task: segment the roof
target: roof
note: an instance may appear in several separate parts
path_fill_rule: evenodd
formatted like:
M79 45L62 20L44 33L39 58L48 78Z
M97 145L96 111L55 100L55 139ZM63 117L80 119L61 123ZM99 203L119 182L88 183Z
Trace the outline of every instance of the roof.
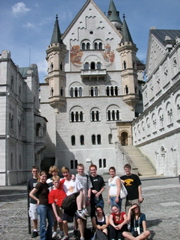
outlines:
M167 46L166 45L165 37L167 36L171 38L170 39L175 41L176 37L180 37L180 30L171 30L155 29L151 29L150 32L150 34L153 34L159 41L163 46Z
M116 8L113 0L111 0L109 7L108 14L107 18L112 22L118 22L122 24L122 20L121 22L119 15L119 10L118 12Z
M129 42L133 43L133 42L129 29L125 19L125 15L123 15L123 20L122 33L123 37L121 42L126 43L124 42L128 42L129 44Z
M54 28L50 44L57 43L55 44L59 43L62 44L63 42L61 38L61 34L59 26L58 17L56 14L56 20L55 21Z
M23 67L19 68L19 71L23 78L27 78L27 72L28 70L32 70L34 74L34 75L38 75L38 69L36 64L33 64L29 67Z

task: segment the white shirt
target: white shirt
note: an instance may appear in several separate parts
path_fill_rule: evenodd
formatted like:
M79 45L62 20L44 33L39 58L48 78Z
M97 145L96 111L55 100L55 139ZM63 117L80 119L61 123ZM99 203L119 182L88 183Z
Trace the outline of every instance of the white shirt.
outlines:
M109 191L109 196L116 196L117 194L117 189L118 189L116 184L116 180L121 178L117 177L119 176L115 176L114 178L110 178L108 181L108 184L110 188Z
M63 183L63 188L67 196L68 196L74 193L79 192L82 188L83 190L83 187L79 181L78 179L74 180L65 180L64 185Z

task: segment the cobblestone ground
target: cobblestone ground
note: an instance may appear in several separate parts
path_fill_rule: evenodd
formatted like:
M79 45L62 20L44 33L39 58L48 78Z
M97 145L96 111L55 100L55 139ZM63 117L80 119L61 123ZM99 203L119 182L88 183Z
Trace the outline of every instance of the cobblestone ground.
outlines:
M146 213L148 229L151 231L151 235L150 239L157 240L170 240L168 239L179 240L180 238L180 195L179 193L180 189L179 178L164 178L162 179L142 179L143 195L145 199L141 207L142 212ZM28 225L27 202L26 186L11 186L7 187L0 187L0 240L29 240L32 238L28 232ZM107 187L104 193L104 199L107 200ZM105 208L105 212L109 214L109 208L106 204ZM70 225L70 231L71 233L74 226ZM39 236L35 239L39 240ZM90 227L90 220L88 224Z

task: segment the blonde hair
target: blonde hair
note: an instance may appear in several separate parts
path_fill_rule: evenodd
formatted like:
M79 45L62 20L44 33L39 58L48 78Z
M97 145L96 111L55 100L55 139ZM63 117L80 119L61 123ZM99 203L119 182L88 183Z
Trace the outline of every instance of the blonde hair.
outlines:
M52 174L52 172L59 172L59 169L55 166L51 166L49 169L49 174Z
M53 182L56 181L60 181L60 177L58 176L53 176L52 178Z
M69 168L67 167L62 167L61 170L62 173L67 172L69 172Z

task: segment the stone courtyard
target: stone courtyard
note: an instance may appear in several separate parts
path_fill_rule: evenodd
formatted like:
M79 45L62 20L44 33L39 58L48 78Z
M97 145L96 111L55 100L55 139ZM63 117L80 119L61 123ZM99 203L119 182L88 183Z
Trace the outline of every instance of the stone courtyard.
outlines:
M159 240L170 240L168 239L179 240L180 238L180 193L179 195L180 187L179 178L155 178L151 179L142 179L143 194L144 200L141 206L142 212L146 213L148 229L151 231L151 237L148 239ZM28 231L27 199L26 186L22 185L23 186L16 186L0 187L0 240L28 240L32 239ZM106 202L107 200L107 187L103 195ZM105 211L107 214L110 212L109 207L106 203ZM70 235L72 235L73 227L74 226L70 225ZM107 181L108 177L106 175L105 180ZM90 221L88 221L88 225L90 226ZM39 240L39 236L35 239Z

